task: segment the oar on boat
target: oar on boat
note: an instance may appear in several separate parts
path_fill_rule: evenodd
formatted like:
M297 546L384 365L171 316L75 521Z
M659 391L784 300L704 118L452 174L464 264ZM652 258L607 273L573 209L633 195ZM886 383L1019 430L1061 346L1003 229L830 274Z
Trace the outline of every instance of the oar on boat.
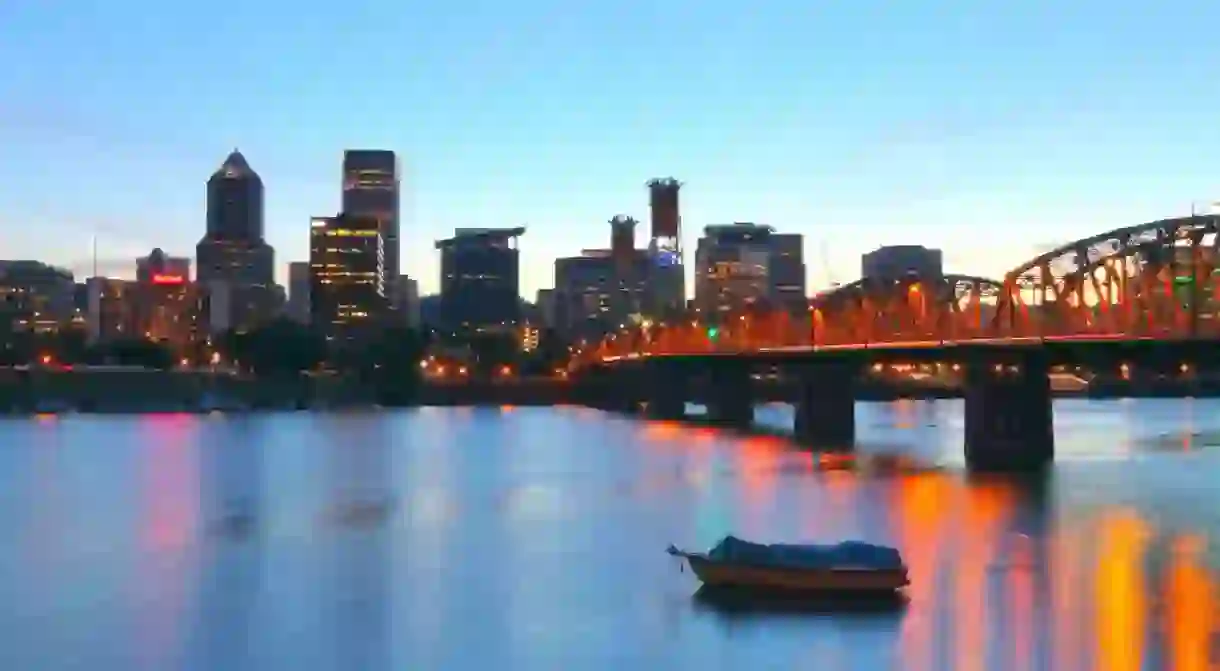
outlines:
M668 553L672 556L676 556L679 560L683 560L691 561L693 554L685 550L676 549L675 545L670 545L670 548L665 548L666 553ZM678 561L678 571L682 572L686 572L686 566L684 566L682 561Z

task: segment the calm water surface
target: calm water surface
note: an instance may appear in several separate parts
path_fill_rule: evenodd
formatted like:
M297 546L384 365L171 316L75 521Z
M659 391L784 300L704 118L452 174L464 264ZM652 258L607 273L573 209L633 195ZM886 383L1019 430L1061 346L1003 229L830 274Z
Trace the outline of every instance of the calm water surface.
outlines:
M479 669L774 668L1199 670L1212 668L1219 556L1207 539L1220 531L1220 404L1214 401L1057 402L1058 463L1048 483L968 478L961 471L961 406L955 402L858 405L863 455L839 471L777 441L618 418L583 409L445 409L353 414L83 416L0 421L0 530L7 541L0 556L0 669ZM696 583L662 552L668 543L702 549L729 532L761 541L864 539L897 544L908 558L913 582L905 610L880 613L739 612L693 599ZM785 421L785 408L761 409L764 421ZM922 466L896 468L889 453L906 455Z

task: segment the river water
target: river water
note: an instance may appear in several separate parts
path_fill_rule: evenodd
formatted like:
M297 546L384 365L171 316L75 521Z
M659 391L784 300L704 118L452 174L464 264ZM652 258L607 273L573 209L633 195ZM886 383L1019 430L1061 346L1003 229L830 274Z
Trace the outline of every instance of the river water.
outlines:
M837 668L1109 671L1212 668L1219 556L1208 538L1220 532L1220 402L1183 400L1091 401L1056 401L1058 463L1047 483L970 478L963 473L961 403L957 401L857 405L862 446L856 460L828 460L768 439L621 418L579 408L440 409L332 414L74 416L3 420L0 427L0 669L705 669ZM670 542L701 550L729 532L758 541L866 539L900 546L910 566L912 585L905 609L876 612L786 612L764 605L748 612L692 598L697 584L662 552ZM787 409L769 406L758 413L764 422L785 422Z

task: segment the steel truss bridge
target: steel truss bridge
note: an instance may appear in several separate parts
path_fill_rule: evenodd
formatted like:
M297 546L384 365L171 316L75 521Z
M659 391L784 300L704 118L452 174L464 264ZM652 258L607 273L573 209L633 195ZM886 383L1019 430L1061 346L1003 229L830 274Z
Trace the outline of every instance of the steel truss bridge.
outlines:
M698 319L630 327L582 348L573 360L574 366L645 356L752 353L758 352L862 349L870 347L944 347L959 344L1015 344L1034 341L1195 340L1220 339L1220 215L1202 215L1158 221L1116 229L1066 244L1037 256L1007 273L1002 280L951 274L938 278L914 278L885 282L859 280L811 298L807 316L759 308L723 317L716 323Z

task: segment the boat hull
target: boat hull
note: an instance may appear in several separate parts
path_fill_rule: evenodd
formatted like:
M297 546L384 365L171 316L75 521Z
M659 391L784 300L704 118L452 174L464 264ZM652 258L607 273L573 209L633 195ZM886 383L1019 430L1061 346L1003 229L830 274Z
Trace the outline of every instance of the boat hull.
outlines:
M841 593L892 593L907 586L909 582L905 568L886 570L845 568L811 569L770 566L758 566L718 562L699 556L688 556L687 560L693 572L704 585L713 588L741 588L782 592Z

